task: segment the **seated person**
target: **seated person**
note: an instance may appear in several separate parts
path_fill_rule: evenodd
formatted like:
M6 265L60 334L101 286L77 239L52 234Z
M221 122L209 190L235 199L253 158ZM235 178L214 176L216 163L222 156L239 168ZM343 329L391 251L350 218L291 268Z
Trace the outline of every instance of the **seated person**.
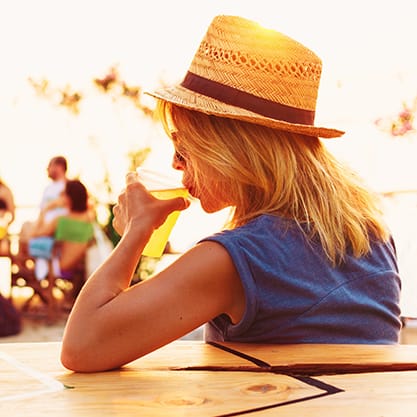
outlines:
M88 246L93 237L93 217L89 208L88 201L88 193L85 186L78 180L69 180L66 184L65 188L61 196L61 203L68 208L68 214L63 215L56 217L49 221L45 221L45 213L51 208L48 206L41 210L39 217L31 232L31 237L29 241L29 255L36 258L35 271L36 278L39 280L46 278L49 268L49 260L52 260L53 271L55 276L67 279L71 279L73 273L73 269L85 253Z
M51 158L47 166L47 174L50 181L43 191L39 209L43 211L42 215L45 222L49 222L55 217L67 214L67 208L62 202L61 195L65 188L65 185L68 179L67 176L67 168L68 166L66 158L62 156L56 156ZM19 248L18 255L21 260L28 258L28 242L32 234L32 231L37 221L27 220L22 224L19 236Z
M230 208L231 217L225 228L203 239L169 265L145 281L131 285L133 273L151 235L173 211L188 209L190 201L181 197L162 201L149 193L136 172L126 174L126 185L113 209L113 226L121 238L113 252L87 280L67 321L62 343L61 361L66 368L80 372L112 370L147 354L181 337L206 323L204 338L208 342L295 344L305 343L334 344L398 344L401 326L399 305L401 284L393 239L383 219L379 203L352 171L335 159L321 139L341 136L343 131L313 125L322 61L311 50L285 35L243 18L222 15L214 18L182 83L149 93L158 98L157 113L173 146L172 166L181 172L183 185L207 214Z

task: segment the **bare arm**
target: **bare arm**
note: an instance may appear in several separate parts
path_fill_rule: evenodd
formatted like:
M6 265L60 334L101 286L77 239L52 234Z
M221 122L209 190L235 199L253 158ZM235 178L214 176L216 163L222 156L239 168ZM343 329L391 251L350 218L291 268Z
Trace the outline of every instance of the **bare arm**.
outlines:
M105 274L108 265L104 265L96 278L96 282L90 281L82 291L72 312L65 331L61 358L64 366L77 371L89 372L110 369L120 366L146 354L186 334L221 313L229 314L234 322L238 322L243 314L244 298L242 286L229 255L223 247L215 243L209 242L197 246L155 277L115 294L99 285L99 274ZM101 305L88 302L98 293L108 301Z
M62 195L50 201L49 201L42 207L42 211L46 212L57 208L65 207L66 205L65 200Z
M172 210L184 208L184 202L179 199L161 202L148 194L132 174L128 179L127 191L119 199L118 207L115 211L115 227L122 231L123 237L109 258L89 279L80 294L68 320L64 335L61 356L62 363L69 369L88 372L110 369L120 366L148 353L167 343L180 337L221 313L229 314L233 321L237 321L242 317L244 306L244 297L241 283L232 261L226 250L218 243L206 242L198 245L156 276L134 286L130 286L131 278L141 254L154 228L159 226Z
M42 210L39 215L31 230L31 237L46 236L53 236L57 227L58 218L55 218L48 222L45 221L45 210Z

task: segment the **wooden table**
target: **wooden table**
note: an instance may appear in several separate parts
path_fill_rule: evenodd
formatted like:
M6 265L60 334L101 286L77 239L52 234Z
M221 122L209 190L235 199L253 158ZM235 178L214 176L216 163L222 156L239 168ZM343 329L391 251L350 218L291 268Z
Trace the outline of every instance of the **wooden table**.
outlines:
M344 345L285 345L209 344L193 341L177 341L116 371L87 374L73 373L63 368L59 361L60 343L12 343L0 344L0 415L19 417L57 416L62 417L151 416L269 416L350 417L354 416L415 417L417 413L417 346L408 345L388 346Z

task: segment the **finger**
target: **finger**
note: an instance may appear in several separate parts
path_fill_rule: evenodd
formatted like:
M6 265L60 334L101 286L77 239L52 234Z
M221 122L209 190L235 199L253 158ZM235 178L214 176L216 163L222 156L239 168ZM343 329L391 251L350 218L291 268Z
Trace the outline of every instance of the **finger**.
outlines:
M119 236L122 236L123 232L123 230L120 230L118 221L116 217L114 218L113 218L112 222L112 226L113 228Z
M190 206L190 202L187 198L181 197L176 197L178 198L170 199L169 202L170 202L169 207L171 210L172 211L181 211L186 209Z
M127 185L138 182L139 181L139 177L137 173L135 172L128 172L126 175L126 183Z

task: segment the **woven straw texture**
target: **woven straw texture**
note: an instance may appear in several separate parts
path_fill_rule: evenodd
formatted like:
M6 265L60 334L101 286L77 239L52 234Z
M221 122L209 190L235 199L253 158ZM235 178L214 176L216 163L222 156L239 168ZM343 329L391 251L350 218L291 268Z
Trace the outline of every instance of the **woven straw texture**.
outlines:
M254 108L245 108L245 103L226 103L221 99L217 99L213 88L208 87L204 94L181 85L168 87L148 94L184 107L210 114L242 120L288 131L326 138L342 136L343 131L314 126L313 122L322 67L321 59L302 44L279 32L263 28L255 22L237 16L217 16L213 20L194 57L188 72L215 83L216 89L218 85L230 87L232 92L242 92L258 98L272 106L277 105L287 106L292 111L306 111L312 115L311 123L302 122L297 120L286 121L280 118L258 113Z

